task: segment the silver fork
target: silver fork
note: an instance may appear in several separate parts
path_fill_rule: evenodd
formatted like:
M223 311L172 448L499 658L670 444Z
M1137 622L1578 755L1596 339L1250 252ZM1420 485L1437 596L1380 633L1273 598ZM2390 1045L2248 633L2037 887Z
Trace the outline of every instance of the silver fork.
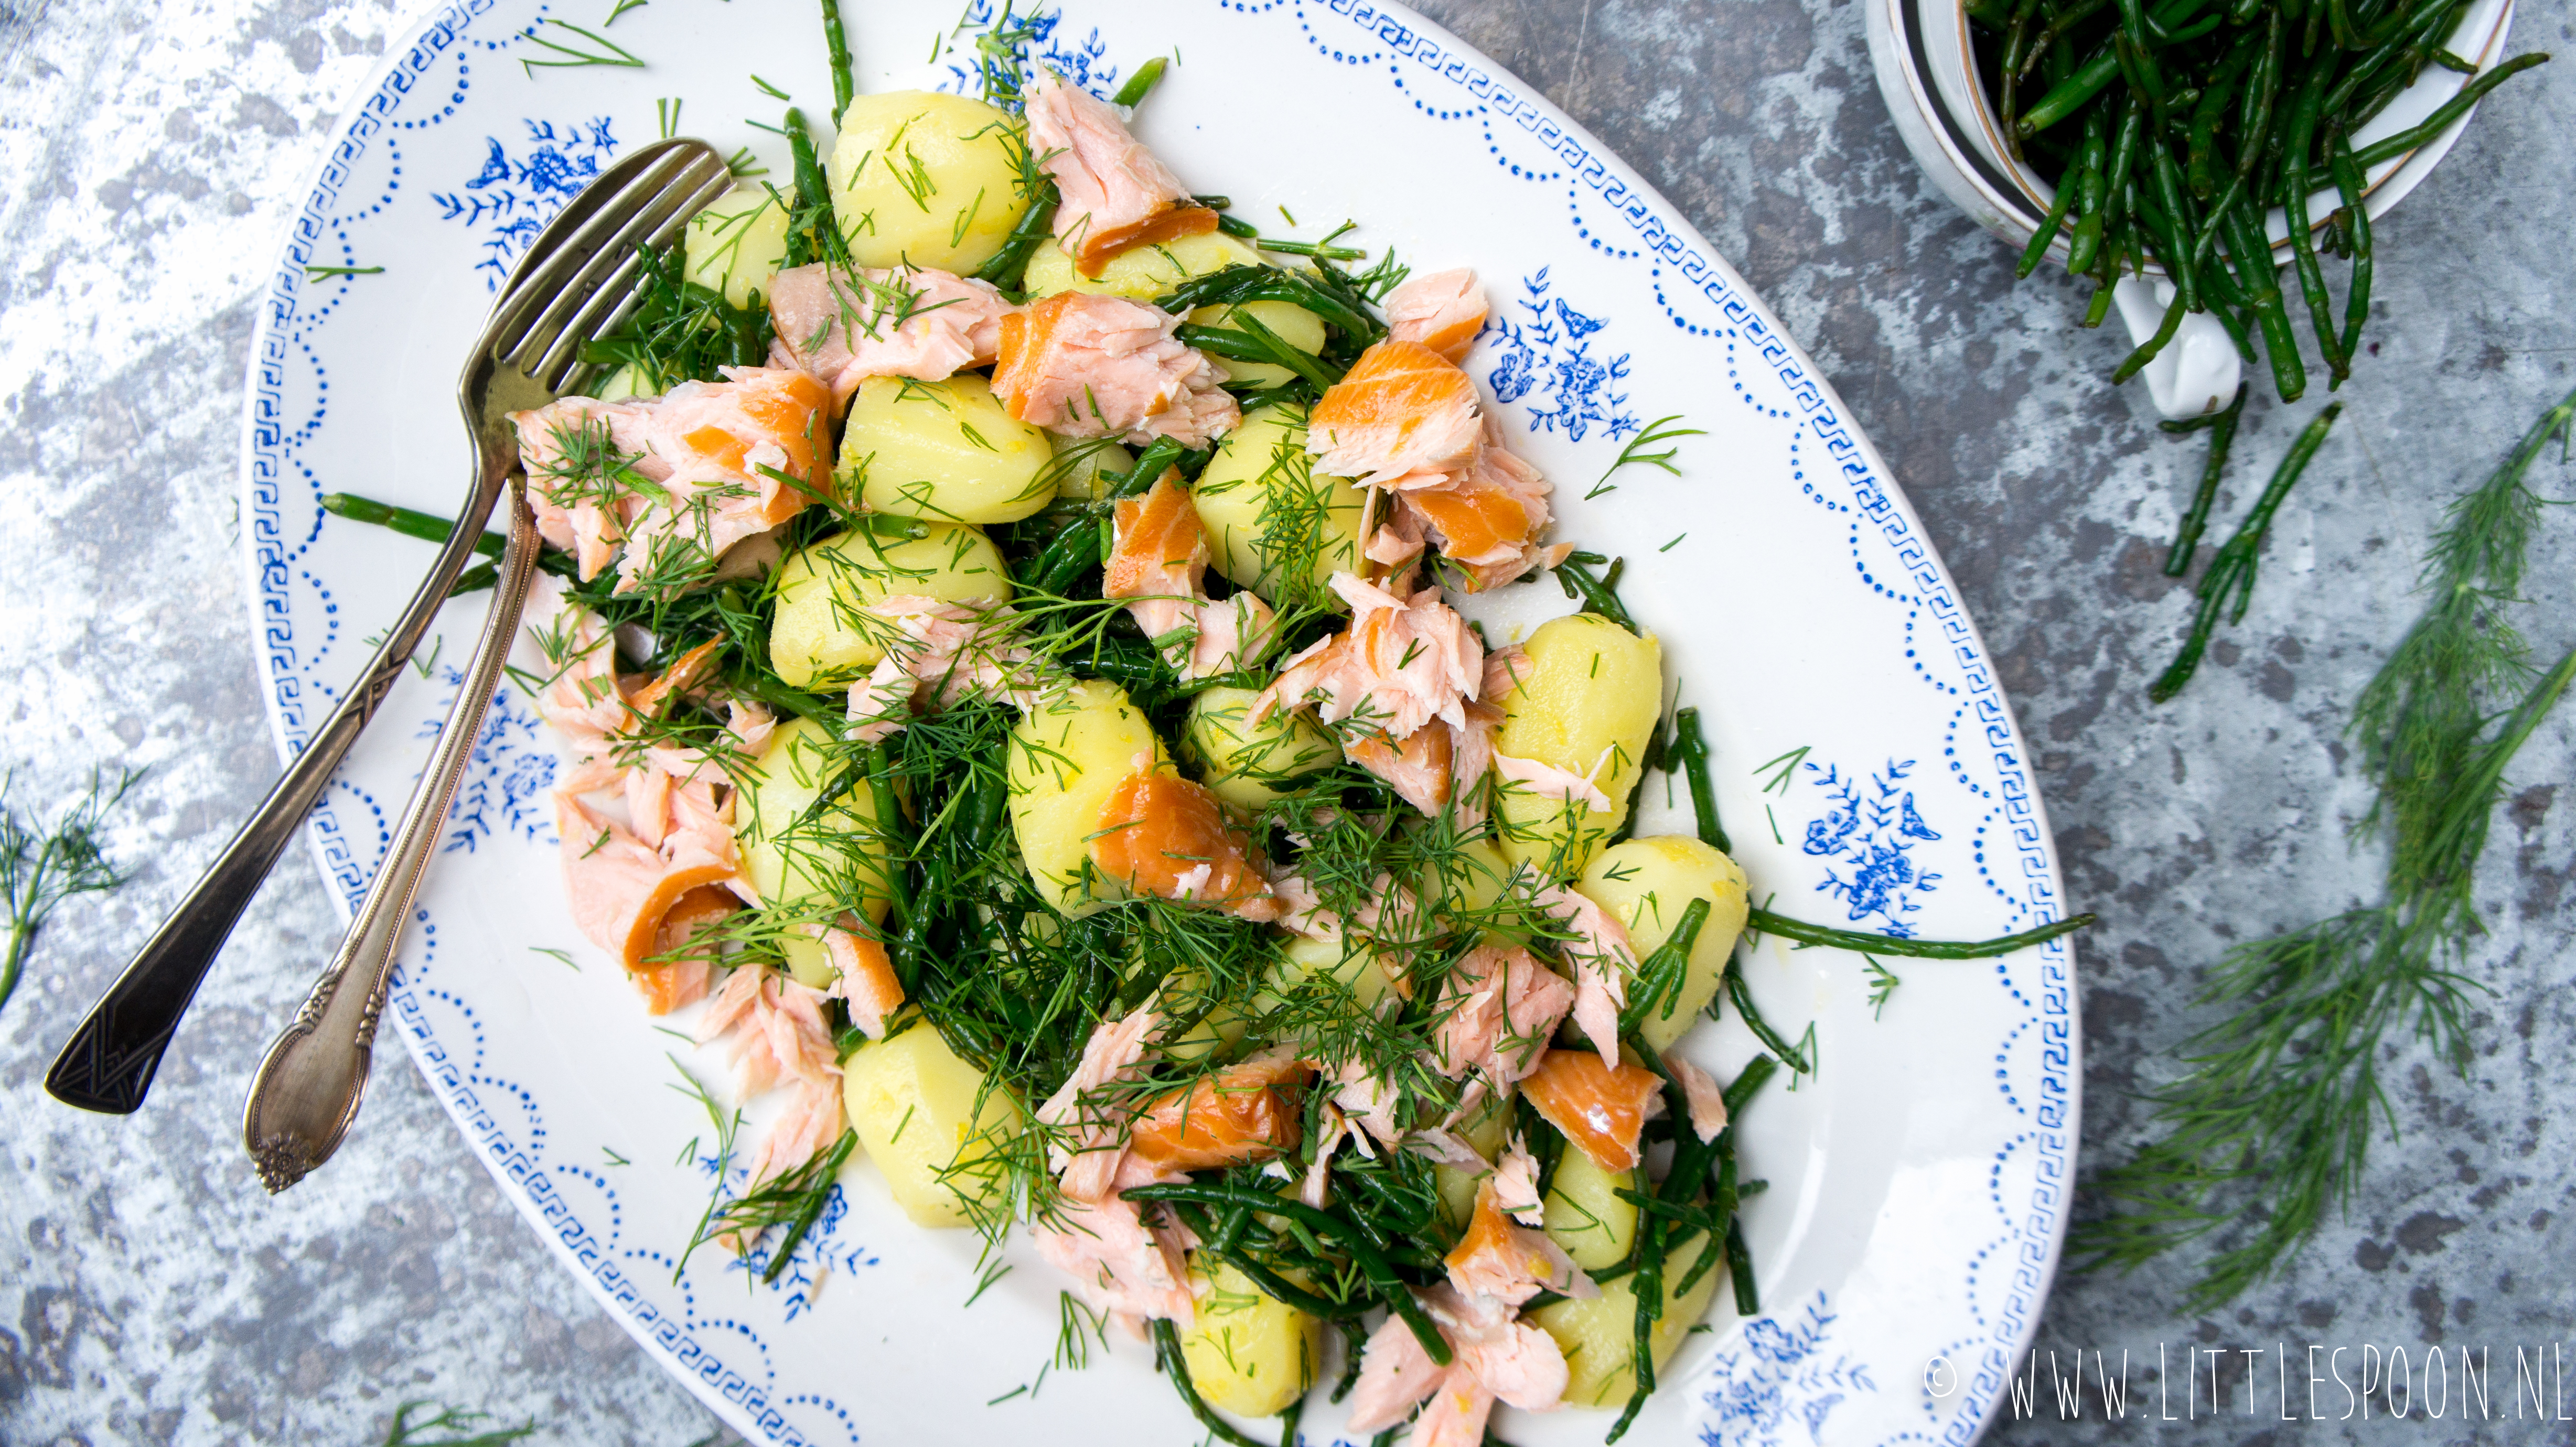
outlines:
M384 645L255 813L69 1039L46 1076L47 1091L71 1105L123 1115L139 1108L183 1015L240 914L402 672L466 564L508 482L516 451L505 413L549 401L573 372L581 341L609 332L631 315L639 242L667 240L727 182L723 160L703 142L682 139L644 147L603 174L544 229L514 272L467 366L459 396L477 449L477 477L454 531ZM462 724L467 756L491 684L487 675L479 695L469 686L441 739L442 755ZM514 618L498 632L504 654L534 547L522 547L523 568L496 593L496 615L506 605ZM391 854L369 902L396 872ZM443 794L429 836L446 807Z
M360 1108L392 965L422 874L443 838L447 817L514 635L539 546L522 473L509 476L513 520L490 612L450 716L402 818L394 843L356 912L352 927L295 1018L272 1046L252 1085L244 1110L244 1140L264 1185L273 1193L295 1184L334 1153ZM581 367L581 344L613 332L632 313L642 244L665 245L732 180L723 158L700 142L673 143L662 186L599 213L591 225L616 220L596 249L564 247L504 300L468 362L459 400L482 457L486 484L516 463L516 435L507 414L555 401Z

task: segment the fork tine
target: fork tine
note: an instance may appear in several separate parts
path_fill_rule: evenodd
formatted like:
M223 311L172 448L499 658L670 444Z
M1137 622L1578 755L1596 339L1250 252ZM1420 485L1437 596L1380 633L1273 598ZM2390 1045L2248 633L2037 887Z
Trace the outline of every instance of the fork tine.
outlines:
M632 284L641 272L641 251L633 251L591 291L578 310L568 318L542 358L528 369L531 376L550 389L558 391L580 361L580 349L585 342L611 333L635 311L640 301L640 288ZM695 214L730 186L730 175L723 172L707 179L679 201L666 220L642 241L648 245L665 246L676 243Z
M730 174L721 159L709 155L692 157L688 165L665 182L664 189L640 201L601 249L579 260L579 269L549 286L562 272L550 266L546 276L531 282L530 291L546 293L543 310L497 351L499 361L520 366L533 377L539 370L534 360L552 351L566 331L566 324L609 280L637 264L636 246L663 231L675 216L683 223L712 187L720 186Z
M658 158L612 196L606 197L590 217L507 297L490 322L493 337L505 340L494 348L495 359L505 361L525 347L529 332L544 325L548 314L562 305L563 291L603 261L611 267L632 244L632 232L638 208L649 206L679 179L692 173L711 152L702 145L673 151Z
M655 142L633 151L573 196L521 257L499 292L505 300L518 292L522 283L535 276L550 257L567 248L594 248L614 225L614 216L602 221L601 213L619 196L636 189L639 177L657 165L667 170L674 156L684 158L707 145L693 138L674 138Z
M665 187L670 177L691 164L692 148L682 145L650 155L630 158L649 162L621 176L615 171L579 194L566 210L579 209L581 215L561 238L541 252L535 248L514 272L489 322L496 335L523 329L529 319L542 310L548 295L534 284L567 259L590 256L605 246L630 213L637 197L650 195Z

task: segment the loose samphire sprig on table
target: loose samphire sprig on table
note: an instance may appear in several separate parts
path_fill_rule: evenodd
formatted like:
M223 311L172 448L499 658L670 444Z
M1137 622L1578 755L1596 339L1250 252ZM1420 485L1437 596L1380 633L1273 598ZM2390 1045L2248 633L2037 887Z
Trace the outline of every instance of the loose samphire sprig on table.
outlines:
M2021 257L2017 274L2027 277L2065 234L2068 272L2097 282L2084 325L2100 325L2119 277L2157 267L2176 288L2158 332L2121 363L2113 381L2125 381L2154 358L2192 311L2215 315L2251 364L2258 334L2282 401L2302 395L2308 376L2274 261L2267 213L2284 211L2296 287L2333 387L2347 378L2369 309L2374 247L2364 203L2369 169L2431 142L2501 82L2550 58L2526 53L2484 71L2444 48L2469 0L1971 0L1967 13L1978 24L1981 70L2013 153L2055 186L2055 200ZM2475 77L2419 124L2363 145L2356 134L2433 65ZM2318 256L2341 255L2350 265L2340 321ZM2320 222L2312 200L2322 191L2335 201Z

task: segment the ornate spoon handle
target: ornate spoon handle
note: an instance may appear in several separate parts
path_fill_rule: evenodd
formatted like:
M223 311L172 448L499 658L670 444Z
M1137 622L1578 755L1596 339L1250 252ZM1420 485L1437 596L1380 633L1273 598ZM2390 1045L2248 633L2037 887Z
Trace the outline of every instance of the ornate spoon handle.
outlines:
M467 563L503 490L498 469L485 469L436 564L364 672L286 770L261 806L101 999L60 1051L45 1080L48 1092L71 1106L125 1115L139 1109L187 1007L237 921L383 701L397 682Z
M523 484L514 481L510 489L512 525L491 610L453 709L404 815L394 844L356 913L352 927L295 1018L272 1046L252 1086L245 1108L244 1138L263 1182L272 1192L284 1190L329 1158L346 1133L362 1101L391 967L423 872L443 836L447 817L513 639L539 547Z

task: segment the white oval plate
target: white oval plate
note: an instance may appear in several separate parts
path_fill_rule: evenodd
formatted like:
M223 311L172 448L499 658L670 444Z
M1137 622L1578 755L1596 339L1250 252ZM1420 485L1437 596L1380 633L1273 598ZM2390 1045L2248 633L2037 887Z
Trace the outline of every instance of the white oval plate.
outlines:
M1990 937L2057 917L2060 882L2023 746L1984 649L1901 494L1811 364L1729 267L1652 191L1528 87L1404 10L1352 0L1068 0L1042 57L1104 92L1150 54L1178 52L1139 129L1184 177L1270 228L1310 237L1351 216L1360 243L1427 266L1477 266L1498 309L1469 366L1559 493L1562 535L1630 560L1624 594L1709 722L1724 820L1761 896L1802 917L1937 937ZM774 1286L710 1248L677 1261L709 1196L713 1134L678 1071L725 1087L721 1062L657 1031L612 963L578 937L561 901L545 792L560 764L515 686L496 704L404 953L387 1020L511 1199L623 1326L748 1438L779 1444L1023 1440L1181 1445L1202 1436L1141 1349L1124 1341L1086 1370L1053 1369L1059 1281L1021 1259L982 1293L973 1237L910 1228L864 1161ZM449 513L470 467L450 388L498 281L529 236L599 166L658 131L656 100L679 99L682 129L786 167L760 74L822 118L831 96L813 0L654 0L603 24L613 0L466 0L417 27L346 122L280 257L254 348L245 433L246 561L268 703L282 751L300 747L425 569L431 546L323 515L318 495L340 489ZM1634 1442L1968 1442L1986 1421L2039 1311L2059 1247L2078 1112L2077 1012L2064 944L1972 964L1890 961L1903 982L1878 1010L1860 958L1768 942L1753 957L1754 985L1776 1023L1815 1030L1821 1074L1752 1107L1741 1135L1747 1172L1772 1183L1745 1211L1765 1314L1739 1322L1726 1300L1682 1350ZM472 597L440 618L438 655L397 693L312 820L316 854L343 897L363 888L448 703L484 603ZM863 91L916 82L959 62L933 51L945 14L846 3ZM1706 434L1679 439L1678 478L1639 464L1588 497L1639 426L1672 414ZM1501 1434L1525 1444L1598 1441L1607 1412L1500 1417ZM562 21L612 40L645 66L546 68L532 34L604 54ZM1754 1047L1735 1021L1698 1031L1693 1052L1731 1072ZM1648 831L1689 826L1656 783ZM1321 1444L1342 1414L1319 1403L1305 1438Z

